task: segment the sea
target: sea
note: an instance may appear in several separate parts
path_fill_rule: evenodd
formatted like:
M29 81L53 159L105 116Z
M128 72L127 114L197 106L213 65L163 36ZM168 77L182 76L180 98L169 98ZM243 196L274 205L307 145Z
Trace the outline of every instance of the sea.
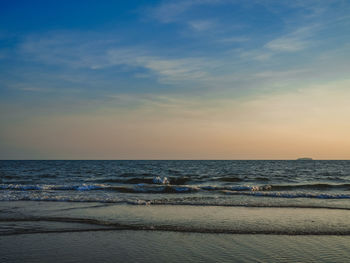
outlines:
M145 160L67 161L63 160L27 161L0 161L0 262L7 262L219 262L350 262L350 161L290 160L232 160L175 160L163 161Z
M183 205L206 206L243 206L266 207L305 207L350 208L350 161L326 161L308 160L268 161L261 160L253 161L124 161L80 161L0 161L0 201L45 201L68 202L90 202L144 205Z

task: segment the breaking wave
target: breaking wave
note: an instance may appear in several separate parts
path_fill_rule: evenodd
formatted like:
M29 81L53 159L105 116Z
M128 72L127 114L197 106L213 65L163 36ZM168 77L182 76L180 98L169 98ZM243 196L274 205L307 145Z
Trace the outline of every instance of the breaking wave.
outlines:
M212 191L229 194L244 195L266 196L273 197L298 198L302 197L313 198L326 198L330 199L343 198L350 198L350 192L349 194L345 192L350 190L350 184L310 184L288 185L236 185L232 186L196 185L174 185L170 184L167 178L156 177L152 179L152 183L140 183L129 186L127 185L90 184L72 185L59 185L39 184L35 185L25 184L0 184L0 190L25 191L106 191L110 191L124 193L191 193L200 191L205 192L212 192ZM330 190L343 190L343 193L329 192L322 193L325 190ZM316 190L321 191L321 193L315 192L312 192ZM310 192L305 192L306 189Z

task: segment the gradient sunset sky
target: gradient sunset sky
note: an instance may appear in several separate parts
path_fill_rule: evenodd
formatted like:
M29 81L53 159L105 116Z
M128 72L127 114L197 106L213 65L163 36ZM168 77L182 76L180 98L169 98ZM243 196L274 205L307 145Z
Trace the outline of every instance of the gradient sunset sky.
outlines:
M196 0L160 1L35 1L4 0L0 2L0 159L293 159L306 156L318 159L350 159L350 1L297 1Z

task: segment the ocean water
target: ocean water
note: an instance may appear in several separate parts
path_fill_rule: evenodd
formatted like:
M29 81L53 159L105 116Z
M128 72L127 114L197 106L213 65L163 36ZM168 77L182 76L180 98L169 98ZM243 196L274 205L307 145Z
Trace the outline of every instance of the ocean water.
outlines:
M48 232L118 230L147 230L209 233L266 234L309 235L350 235L350 161L0 161L0 235Z
M334 207L349 207L350 191L350 161L0 161L0 201L28 200L37 201L88 202L103 202L137 204L218 205L235 205L278 206L290 205L301 206L316 205ZM335 200L345 200L345 202L335 202Z

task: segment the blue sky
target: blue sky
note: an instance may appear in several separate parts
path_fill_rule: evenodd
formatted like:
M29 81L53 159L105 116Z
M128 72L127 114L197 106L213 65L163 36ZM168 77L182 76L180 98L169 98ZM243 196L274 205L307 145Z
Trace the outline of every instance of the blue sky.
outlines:
M169 158L282 159L307 154L324 158L350 158L350 153L341 148L339 133L346 134L350 129L343 122L348 110L346 100L339 104L339 98L349 98L350 38L350 3L346 1L292 1L181 0L177 1L78 1L1 1L0 6L0 158L40 158L165 159ZM299 148L284 144L292 138L300 138L299 131L304 131L303 139L294 139ZM316 136L322 125L334 128ZM317 122L311 126L306 116ZM335 145L332 151L325 142ZM101 128L90 133L97 126ZM197 145L208 144L204 148ZM278 111L282 116L275 116Z

